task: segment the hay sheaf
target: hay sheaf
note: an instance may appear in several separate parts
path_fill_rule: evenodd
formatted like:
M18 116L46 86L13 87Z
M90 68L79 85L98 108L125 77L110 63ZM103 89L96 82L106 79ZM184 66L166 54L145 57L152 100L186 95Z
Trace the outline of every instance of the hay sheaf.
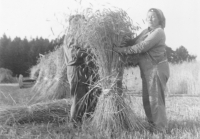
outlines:
M87 42L90 46L91 50L95 57L94 61L98 68L98 74L100 79L97 83L100 88L101 88L102 92L101 97L100 95L92 120L91 125L98 129L98 131L102 132L106 132L108 134L112 133L116 133L120 131L125 130L131 131L137 128L143 128L139 121L136 117L134 111L130 107L125 101L123 94L122 85L123 73L126 63L126 58L113 50L114 47L121 47L121 43L122 44L134 37L135 31L138 29L132 23L132 21L129 17L126 12L120 9L113 9L115 10L107 9L103 9L105 10L95 12L88 19L86 26L84 26L85 31L83 35L87 37Z
M40 102L44 102L50 100L61 99L70 97L70 92L69 85L67 77L67 67L65 61L63 46L68 46L70 42L71 44L71 39L76 40L78 44L80 44L81 47L85 45L85 42L82 34L82 30L84 30L83 26L85 25L85 21L84 23L83 20L79 20L79 15L76 20L71 20L74 22L71 24L66 29L67 33L66 31L65 38L63 44L54 51L42 57L41 58L39 62L36 66L32 68L32 72L31 75L33 76L38 75L36 83L33 87L31 93L33 94L33 98L30 100L29 104L32 104Z
M17 82L16 78L13 77L13 72L11 70L3 68L0 68L0 83L12 83Z
M39 76L38 76L35 84L32 88L31 93L33 96L29 103L30 104L32 104L40 102L45 102L45 101L58 99L69 98L70 96L69 85L67 79L67 68L64 62L64 54L61 46L59 48L52 52L46 55L40 59L40 61L37 66L39 71Z
M93 115L93 119L91 125L95 126L96 129L101 132L105 132L106 134L115 133L119 133L123 131L123 130L130 131L138 130L143 129L143 126L129 105L125 102L125 98L118 95L118 93L110 91L109 94L105 94L100 96L99 98L99 102L97 105L97 107L95 112Z
M55 122L53 123L67 122L69 118L69 114L70 108L71 103L70 100L62 99L61 100L57 100L49 102L42 103L38 103L33 105L27 106L28 105L22 106L12 106L8 107L0 108L0 125L11 125L16 124L35 123L46 123Z
M97 68L95 71L98 78L96 82L91 84L91 88L96 87L103 91L102 92L98 100L96 109L92 117L91 126L101 132L112 133L116 133L123 130L131 131L142 127L134 112L126 102L123 93L122 86L123 72L127 61L123 55L113 51L113 47L119 47L128 40L134 37L135 31L138 29L132 23L132 21L129 17L126 12L120 9L103 9L105 10L95 12L91 14L85 14L86 22L82 20L77 20L67 33L64 45L65 44L70 43L68 39L72 39L73 38L79 42L76 43L82 44L83 49L87 48L87 52L91 52L92 56L92 60ZM33 104L30 108L37 108L41 106L39 102L43 102L56 99L66 98L69 91L67 79L66 65L64 63L64 54L61 46L55 51L46 55L40 60L39 67L39 75L35 84L32 89L33 97L28 105ZM1 117L4 117L10 114L11 121L19 121L22 114L26 115L28 122L32 119L37 120L37 115L44 114L43 118L47 117L52 113L46 114L42 113L41 108L38 112L36 109L34 117L29 113L30 107L19 107L17 111L10 109L11 113L8 112ZM13 119L12 114L21 113ZM52 118L46 118L48 122ZM55 107L52 105L47 108ZM64 107L68 107L68 105Z
M116 71L120 64L126 62L124 58L117 53L113 51L114 46L115 47L119 47L129 39L132 38L135 33L133 32L137 29L133 25L131 20L125 11L118 9L114 10L104 9L105 10L95 12L89 19L85 28L85 34L83 35L87 36L87 43L91 46L92 50L92 51L95 55L96 59L96 64L97 64L99 68L99 72L100 76L103 76L100 78L105 78L106 76L110 76L112 72L116 72Z

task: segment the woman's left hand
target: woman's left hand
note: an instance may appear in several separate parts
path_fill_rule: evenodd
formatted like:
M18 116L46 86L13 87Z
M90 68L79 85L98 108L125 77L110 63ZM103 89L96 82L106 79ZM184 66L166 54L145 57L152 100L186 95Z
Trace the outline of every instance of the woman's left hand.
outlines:
M123 47L124 48L120 47L114 47L113 50L120 53L124 53L125 52L125 48Z

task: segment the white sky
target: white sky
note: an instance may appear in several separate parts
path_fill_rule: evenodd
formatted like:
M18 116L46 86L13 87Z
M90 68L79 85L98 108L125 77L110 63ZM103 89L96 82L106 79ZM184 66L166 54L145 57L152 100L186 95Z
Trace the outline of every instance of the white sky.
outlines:
M85 7L93 5L93 7L98 7L103 4L109 4L123 9L127 12L134 22L138 22L144 29L147 25L142 22L142 19L145 19L148 9L153 8L158 8L162 10L166 18L166 26L165 31L167 39L166 44L174 50L178 47L182 45L187 48L190 54L194 54L198 56L197 58L200 60L200 0L82 0L81 5L79 4L80 0L0 0L0 37L4 33L12 38L17 36L22 38L22 39L26 36L28 39L42 36L44 38L52 39L59 35L63 31L63 27L59 22L63 23L64 18L63 17L64 13L68 14L69 12ZM54 36L51 30L52 27L54 34Z

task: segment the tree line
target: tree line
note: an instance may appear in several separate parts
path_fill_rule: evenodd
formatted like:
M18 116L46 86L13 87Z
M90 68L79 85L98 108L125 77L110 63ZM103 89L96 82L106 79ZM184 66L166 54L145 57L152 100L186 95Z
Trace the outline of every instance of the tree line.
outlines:
M10 37L9 37L4 34L0 39L0 68L4 68L8 69L12 71L14 76L21 74L25 76L29 75L29 69L33 66L37 64L37 61L40 55L40 54L45 55L45 54L54 50L56 46L60 45L62 43L64 36L60 39L50 40L42 38L42 37L29 40L25 39L27 38L22 39L18 37L14 38L12 41ZM174 63L180 63L184 61L191 61L196 60L196 56L192 55L190 55L186 48L183 46L178 47L175 51L173 50L169 47L167 47L167 55L169 62Z
M3 68L8 69L12 71L14 76L21 74L25 76L29 75L29 70L32 66L37 64L37 61L40 55L40 54L44 55L49 52L54 50L57 45L58 45L58 41L57 39L53 40L43 39L42 37L29 40L25 38L24 39L18 38L20 37L15 37L12 41L10 37L9 37L4 34L0 39L0 68Z

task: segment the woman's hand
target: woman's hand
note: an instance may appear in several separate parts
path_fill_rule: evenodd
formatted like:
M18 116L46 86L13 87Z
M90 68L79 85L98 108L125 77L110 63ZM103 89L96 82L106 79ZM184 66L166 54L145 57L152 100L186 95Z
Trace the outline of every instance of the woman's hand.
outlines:
M113 50L119 53L125 53L126 49L125 47L114 47Z
M119 53L128 54L132 54L141 53L142 49L143 48L139 47L141 45L132 45L134 46L122 47L114 47L114 51L118 52Z

